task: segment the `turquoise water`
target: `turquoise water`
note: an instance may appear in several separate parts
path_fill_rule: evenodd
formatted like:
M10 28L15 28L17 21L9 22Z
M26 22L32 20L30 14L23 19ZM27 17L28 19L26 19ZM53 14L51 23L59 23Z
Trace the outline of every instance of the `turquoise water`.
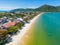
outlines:
M53 12L55 13L46 13L42 15L38 18L36 22L36 27L35 25L36 29L36 32L38 32L37 35L41 38L39 35L43 35L40 33L45 33L44 36L45 39L47 44L45 45L60 45L60 13ZM41 27L43 32L41 32L40 28L41 30ZM42 38L43 38L43 37L42 36Z
M29 40L27 45L60 45L60 12L48 12L50 13L45 13L36 19L36 23L35 21L34 25L31 30L32 30L32 35L28 37L31 39Z

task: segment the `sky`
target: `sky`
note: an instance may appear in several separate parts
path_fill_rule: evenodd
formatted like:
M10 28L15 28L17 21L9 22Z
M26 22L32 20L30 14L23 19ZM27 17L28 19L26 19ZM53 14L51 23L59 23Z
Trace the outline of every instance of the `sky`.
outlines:
M60 0L0 0L0 10L10 10L20 8L36 8L41 6L45 4L56 6L60 6Z

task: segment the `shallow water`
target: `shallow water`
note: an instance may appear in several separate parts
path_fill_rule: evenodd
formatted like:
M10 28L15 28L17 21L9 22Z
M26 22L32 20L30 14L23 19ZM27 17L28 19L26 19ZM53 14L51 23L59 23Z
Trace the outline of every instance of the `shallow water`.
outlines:
M45 13L36 19L35 23L33 24L34 26L29 30L32 30L31 36L30 34L28 39L27 37L28 40L24 43L27 45L60 45L60 12L48 12L50 13Z

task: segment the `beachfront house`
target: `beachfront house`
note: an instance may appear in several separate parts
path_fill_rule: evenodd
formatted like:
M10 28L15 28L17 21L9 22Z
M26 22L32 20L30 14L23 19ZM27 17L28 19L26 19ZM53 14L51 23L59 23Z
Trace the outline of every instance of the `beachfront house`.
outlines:
M8 22L3 25L5 28L8 28L15 25L17 23L13 22Z
M16 19L12 20L14 21L8 22L2 25L6 28L10 28L8 27L14 26L22 21L20 18Z
M25 21L21 18L17 18L19 17L14 16L14 21L13 19L14 23L16 21L24 22Z

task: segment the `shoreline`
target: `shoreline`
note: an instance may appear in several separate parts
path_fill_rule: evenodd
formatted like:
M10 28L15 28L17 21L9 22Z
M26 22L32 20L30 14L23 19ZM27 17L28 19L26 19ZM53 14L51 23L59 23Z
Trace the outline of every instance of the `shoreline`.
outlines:
M8 45L17 45L21 40L26 33L30 27L40 15L44 14L42 13L40 13L40 14L34 17L30 22L30 23L25 24L25 28L24 26L23 29L19 30L20 32L16 35L14 35L10 38L12 38L12 42L5 44Z

